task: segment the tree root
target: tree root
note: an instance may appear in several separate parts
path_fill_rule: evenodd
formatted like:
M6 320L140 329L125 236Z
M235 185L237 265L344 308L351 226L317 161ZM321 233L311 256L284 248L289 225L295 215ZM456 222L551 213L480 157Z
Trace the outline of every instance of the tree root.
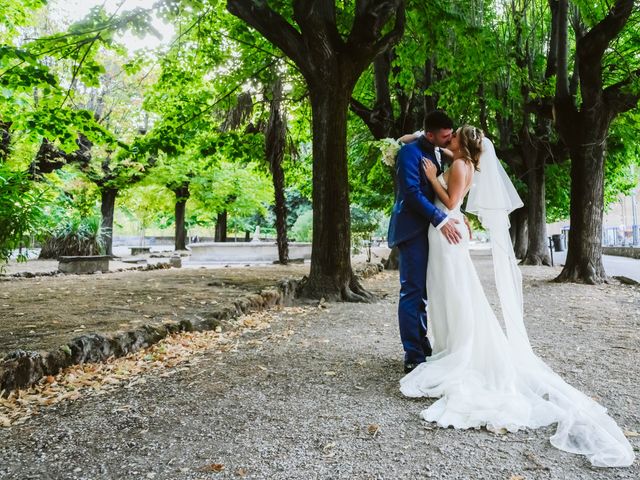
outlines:
M565 265L565 266L559 276L554 279L554 282L563 283L581 283L591 285L596 285L610 282L603 269L601 273L591 265L586 266L574 265Z
M520 265L541 266L551 266L551 257L547 254L527 254L520 263Z
M375 301L377 297L362 286L356 276L352 274L351 278L348 283L340 285L335 282L311 283L308 277L303 278L298 287L296 294L297 297L315 299L319 300L323 298L327 301L338 302L368 303Z

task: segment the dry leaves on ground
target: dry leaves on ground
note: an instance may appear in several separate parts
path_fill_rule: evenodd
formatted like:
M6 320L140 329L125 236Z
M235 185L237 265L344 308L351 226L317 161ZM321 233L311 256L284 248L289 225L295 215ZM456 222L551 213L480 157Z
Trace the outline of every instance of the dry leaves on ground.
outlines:
M119 358L111 358L103 363L87 363L68 367L55 376L44 377L38 384L28 389L11 392L7 398L0 397L0 427L8 427L21 424L39 413L40 408L56 404L65 400L74 400L85 394L101 395L121 386L128 388L145 381L140 375L147 373L158 373L162 377L166 377L189 368L197 359L193 357L208 351L223 353L236 349L243 333L256 332L269 329L280 313L299 315L307 310L292 306L276 311L265 311L242 316L232 322L232 328L224 333L219 331L185 332L170 335L154 345ZM280 335L265 335L264 341L287 338L294 332L290 330Z

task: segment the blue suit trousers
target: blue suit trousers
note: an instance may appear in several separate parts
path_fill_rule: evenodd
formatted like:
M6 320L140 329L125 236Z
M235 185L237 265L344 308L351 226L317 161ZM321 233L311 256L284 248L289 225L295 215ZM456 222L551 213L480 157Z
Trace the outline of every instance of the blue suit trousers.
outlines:
M429 344L426 338L427 328L426 301L427 303L426 276L428 257L428 243L427 230L399 244L399 268L401 288L398 310L399 326L401 339L405 353L405 363L420 363L425 361L425 350Z

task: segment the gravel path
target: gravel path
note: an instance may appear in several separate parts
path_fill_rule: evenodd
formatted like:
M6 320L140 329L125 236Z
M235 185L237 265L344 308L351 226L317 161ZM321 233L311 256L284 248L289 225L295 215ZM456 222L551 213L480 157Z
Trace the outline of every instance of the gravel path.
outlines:
M234 349L224 353L213 350L194 356L190 364L168 377L148 373L136 384L105 395L89 395L45 409L23 425L0 429L0 479L201 479L218 478L290 479L539 479L639 479L639 461L627 469L593 469L584 458L555 450L547 441L554 428L498 436L483 430L465 431L434 428L420 421L418 414L428 401L403 399L398 389L402 358L396 322L398 280L396 272L385 272L365 282L368 287L384 298L375 304L328 304L325 308L283 309L269 329L244 334ZM603 403L625 431L640 431L637 349L640 343L640 288L620 285L594 287L548 283L557 270L526 266L524 270L527 323L534 348L566 380ZM482 277L491 285L488 257L478 254L475 259ZM630 437L637 451L640 437Z

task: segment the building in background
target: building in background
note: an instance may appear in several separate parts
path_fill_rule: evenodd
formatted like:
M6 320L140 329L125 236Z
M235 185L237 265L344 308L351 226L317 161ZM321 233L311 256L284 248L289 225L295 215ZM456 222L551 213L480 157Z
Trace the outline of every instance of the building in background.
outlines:
M640 182L631 194L626 196L620 196L618 200L614 204L610 205L608 211L605 211L603 219L603 245L610 246L632 246L640 247ZM570 226L568 218L567 220L547 225L547 233L549 236L560 233L563 237L563 242L566 248L567 233Z

